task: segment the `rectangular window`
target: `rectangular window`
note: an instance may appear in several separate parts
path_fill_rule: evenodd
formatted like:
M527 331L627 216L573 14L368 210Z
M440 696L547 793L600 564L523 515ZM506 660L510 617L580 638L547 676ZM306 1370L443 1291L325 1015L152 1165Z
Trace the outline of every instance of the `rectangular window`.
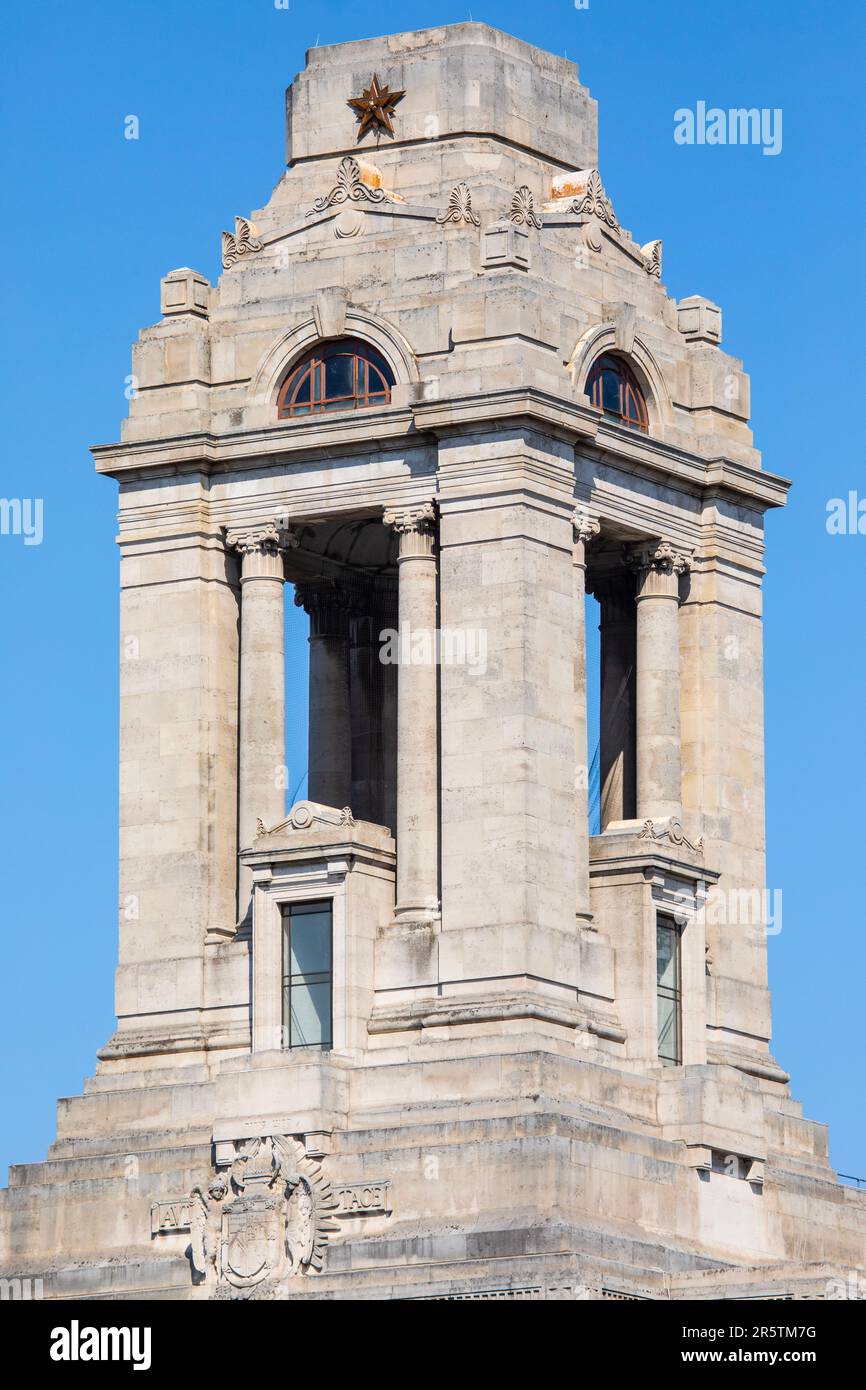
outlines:
M657 992L658 1056L665 1065L679 1065L682 1061L682 1023L680 955L680 932L673 920L660 916L657 920L656 942L657 946Z
M283 909L283 1044L289 1048L315 1048L327 1051L332 1045L332 923L331 902L326 901L286 905Z

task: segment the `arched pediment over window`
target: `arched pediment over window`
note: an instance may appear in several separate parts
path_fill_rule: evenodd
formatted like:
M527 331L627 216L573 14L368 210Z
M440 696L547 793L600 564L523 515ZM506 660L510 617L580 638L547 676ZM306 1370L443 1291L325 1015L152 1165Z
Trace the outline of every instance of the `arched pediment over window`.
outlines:
M326 406L327 410L354 409L360 404L376 406L386 403L406 405L409 387L419 381L418 367L411 347L400 332L380 317L349 306L341 316L339 325L323 332L322 316L314 314L283 335L270 347L254 373L250 385L253 401L272 408L275 418L290 419L306 413L298 409L283 415L283 408L289 399L286 386L297 370L312 363L313 357L340 356L346 351L343 345L353 344L348 353L368 363L370 367L352 368L352 389L345 392L346 403ZM330 367L330 382L317 382L315 372L310 382L311 395L320 383L324 391L319 393L319 407L341 380L347 386L346 365L336 363ZM380 381L385 383L387 402L380 400L383 393ZM355 388L362 387L354 404Z
M576 384L609 419L662 439L672 424L672 405L669 391L658 362L637 333L625 335L617 324L608 323L588 329L577 342L569 363L569 368Z

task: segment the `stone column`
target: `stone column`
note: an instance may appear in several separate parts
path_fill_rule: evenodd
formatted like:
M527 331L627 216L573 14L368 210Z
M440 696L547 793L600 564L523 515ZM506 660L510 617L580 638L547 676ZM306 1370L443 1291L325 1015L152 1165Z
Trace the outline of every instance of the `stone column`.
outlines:
M308 795L310 800L339 809L351 804L351 714L349 684L348 641L351 594L339 580L323 578L296 586L295 603L304 607L310 618L308 774Z
M397 680L398 668L391 664L380 664L382 704L380 715L382 763L382 799L380 815L382 823L396 836L397 772ZM392 583L381 582L381 604L376 614L377 654L382 644L381 633L396 629L398 622L398 595L396 580Z
M378 822L381 802L381 755L379 718L382 706L381 687L378 633L368 600L350 619L349 656L349 678L351 713L351 789L350 804L356 819Z
M273 521L256 527L227 531L226 545L241 555L241 610L238 781L238 849L248 848L255 838L258 819L270 827L285 818L285 668L284 645L284 550L298 545L297 537ZM238 921L243 924L250 910L251 884L249 870L240 868L238 879Z
M599 531L599 524L578 508L573 517L573 593L575 624L574 663L575 762L576 885L575 913L578 924L591 923L589 861L589 768L587 738L587 694L585 597L586 589L586 545Z
M593 575L591 586L600 606L600 825L603 832L610 822L631 819L635 817L635 740L634 727L635 637L636 615L634 574L621 567Z
M349 625L349 666L352 731L352 782L351 805L355 818L368 820L395 830L394 807L388 800L387 780L392 780L396 753L396 666L382 663L379 656L383 646L382 632L397 626L397 576L387 580L380 577L370 580L359 579Z
M681 767L679 637L679 577L689 569L689 558L664 542L632 547L629 558L637 571L637 609L636 754L637 818L641 820L680 819L682 798Z
M401 919L429 918L439 912L438 869L439 816L438 775L438 677L435 647L437 623L436 560L433 552L435 516L432 503L385 510L384 523L394 528L399 538L398 577L398 624L400 653L397 706L397 917Z

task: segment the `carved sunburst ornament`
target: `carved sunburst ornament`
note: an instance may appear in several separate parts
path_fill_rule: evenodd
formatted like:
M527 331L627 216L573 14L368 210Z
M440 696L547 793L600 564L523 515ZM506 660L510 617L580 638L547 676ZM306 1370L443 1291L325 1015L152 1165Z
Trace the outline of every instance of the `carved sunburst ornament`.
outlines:
M348 100L348 104L355 111L359 124L357 138L360 142L369 129L384 130L393 137L394 131L392 120L395 106L405 95L405 90L393 91L386 85L380 84L378 75L374 73L370 84L360 97Z

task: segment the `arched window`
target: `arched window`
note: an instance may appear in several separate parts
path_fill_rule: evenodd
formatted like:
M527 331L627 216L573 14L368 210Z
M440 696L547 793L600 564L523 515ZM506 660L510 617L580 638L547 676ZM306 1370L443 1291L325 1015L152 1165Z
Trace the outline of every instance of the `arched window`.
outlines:
M278 415L281 419L339 410L350 410L389 403L394 380L393 373L382 355L370 345L354 338L346 338L318 344L307 352L293 367L281 389L278 401Z
M593 406L602 410L605 415L623 425L643 431L647 431L648 421L646 402L633 374L625 361L611 354L603 354L593 365L588 376L585 390Z

